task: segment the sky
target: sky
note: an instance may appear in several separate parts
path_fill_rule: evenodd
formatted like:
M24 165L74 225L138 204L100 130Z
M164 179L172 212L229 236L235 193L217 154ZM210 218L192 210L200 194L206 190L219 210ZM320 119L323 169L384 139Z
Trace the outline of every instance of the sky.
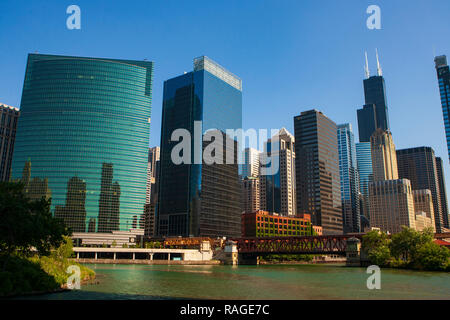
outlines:
M28 53L55 54L155 61L150 146L159 145L162 102L163 81L192 70L192 58L207 55L241 78L243 82L243 128L285 128L293 134L293 117L306 110L318 109L338 124L351 123L357 138L357 109L363 106L364 51L368 52L371 75L376 73L375 49L378 49L385 79L391 129L397 149L430 145L444 160L448 192L450 184L450 168L436 74L433 60L435 55L447 54L450 58L450 0L344 0L213 0L132 0L124 1L86 0L53 0L43 1L21 0L1 0L0 5L0 102L19 107ZM70 30L66 28L67 6L77 4L81 10L81 30ZM365 24L370 15L365 12L369 5L378 5L381 9L381 30L369 30Z

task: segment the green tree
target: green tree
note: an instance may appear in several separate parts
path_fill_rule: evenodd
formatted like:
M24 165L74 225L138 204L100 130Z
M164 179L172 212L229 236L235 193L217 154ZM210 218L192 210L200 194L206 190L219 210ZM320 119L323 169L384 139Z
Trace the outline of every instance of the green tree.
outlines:
M54 250L54 254L56 259L62 260L70 258L73 252L73 244L72 239L68 236L63 236L64 240L60 245L59 247Z
M449 262L450 256L450 251L448 248L439 246L439 245L433 242L428 242L422 246L417 250L414 263L416 268L435 271L446 270L450 264Z
M363 238L362 245L362 250L365 251L371 263L381 266L387 266L391 258L391 254L389 246L389 239L387 234L376 230L372 230L366 234Z
M31 200L23 193L23 184L12 182L0 182L0 253L5 257L3 265L4 271L10 256L15 253L27 255L34 249L40 255L44 255L49 254L51 247L58 247L64 240L64 236L70 234L62 221L53 218L50 208L50 201L43 198L39 200Z
M411 228L403 227L402 232L392 235L392 240L390 246L391 252L394 257L402 260L408 263L414 263L416 256L417 252L420 248L426 244L433 242L433 230L430 228L426 229L421 232L419 232Z

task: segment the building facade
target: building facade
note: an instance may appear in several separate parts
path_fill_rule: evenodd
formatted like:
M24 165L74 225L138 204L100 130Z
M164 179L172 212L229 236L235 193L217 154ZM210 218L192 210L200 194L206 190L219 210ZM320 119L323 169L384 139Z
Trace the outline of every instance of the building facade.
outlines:
M430 147L419 147L415 148L397 150L397 157L399 178L410 179L413 190L428 189L430 190L433 198L434 216L434 221L436 225L436 231L441 232L444 225L443 213L438 171L434 150Z
M242 237L292 237L322 235L322 231L321 227L312 226L310 215L305 215L301 217L287 217L271 214L266 211L258 211L256 212L248 213L241 215L242 227Z
M434 231L436 231L435 220L435 216L433 204L433 199L431 191L428 188L423 190L413 190L414 205L416 216L416 230L420 231L427 227L432 227Z
M450 217L448 209L448 204L445 179L443 168L443 162L442 158L438 157L436 157L436 164L439 183L441 206L444 227L447 229L450 229Z
M47 55L29 54L21 102L21 116L18 123L11 178L24 181L26 191L30 197L52 197L51 208L55 215L63 219L73 232L105 232L129 230L140 221L144 208L145 201L147 158L151 110L153 62Z
M296 166L297 214L311 214L312 223L323 228L323 234L343 234L343 228L339 169L339 157L337 137L337 127L335 123L318 110L311 110L302 113L294 118Z
M152 187L154 187L156 182L157 170L156 171L157 165L158 164L159 166L160 156L160 148L158 147L152 147L154 148L149 148L148 155L147 177L146 201L146 205L147 204L151 202L152 194Z
M371 150L371 146L370 142L362 142L356 144L356 152L358 172L359 176L360 196L360 207L361 213L360 217L361 221L361 230L364 230L370 226L369 199L369 185L373 180L372 157Z
M370 221L371 227L380 228L381 231L388 232L392 234L400 232L404 226L416 229L415 222L415 213L413 193L410 181L406 179L399 179L395 180L374 181L369 185L370 201Z
M361 232L360 211L360 196L359 177L357 165L356 147L355 144L354 136L351 124L343 124L337 126L337 135L339 155L339 162L340 182L342 206L343 224L344 233Z
M20 114L19 108L17 108L0 103L0 152L1 156L0 169L0 181L9 181L11 172L11 166L15 140L16 134L17 124Z
M398 179L398 175L397 158L395 149L395 145L393 140L392 135L389 131L384 131L378 128L371 137L371 149L372 159L373 177L374 181L393 180Z
M165 81L164 86L161 137L161 147L159 197L157 214L158 226L158 234L162 236L240 236L241 192L237 154L238 148L236 139L225 134L228 129L242 129L242 81L217 63L206 57L194 58L194 70L177 77ZM194 152L182 155L187 160L177 164L171 159L172 150L181 142L170 140L176 129L182 129L189 134L189 144ZM207 164L201 155L209 145L203 138L208 131L222 137L224 148L217 150L216 155L224 163ZM224 161L227 153L233 155L231 164Z
M241 167L241 176L244 177L259 177L260 157L261 152L259 150L252 148L246 148L243 153L244 163Z
M243 209L241 210L245 213L260 211L260 179L257 177L253 177L245 177L242 181L242 185L243 189L242 196Z
M283 128L277 134L267 141L265 148L265 153L270 155L272 162L277 162L278 166L273 167L274 172L260 177L261 202L260 206L262 210L279 214L283 216L292 216L296 214L296 206L295 153L295 140L293 135Z
M445 131L448 151L449 159L450 157L450 96L450 70L448 65L446 55L435 57L435 66L437 73L439 88L441 102L442 108Z

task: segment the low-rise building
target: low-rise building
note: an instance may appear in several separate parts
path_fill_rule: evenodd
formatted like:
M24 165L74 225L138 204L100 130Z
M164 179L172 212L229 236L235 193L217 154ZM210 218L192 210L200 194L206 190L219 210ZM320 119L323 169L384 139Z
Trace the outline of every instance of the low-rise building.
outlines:
M246 213L241 216L242 226L242 237L276 237L303 236L322 235L322 228L319 226L313 226L311 222L311 217L308 213L297 217L291 217L281 216L277 214L270 214L269 212L260 210L252 213Z

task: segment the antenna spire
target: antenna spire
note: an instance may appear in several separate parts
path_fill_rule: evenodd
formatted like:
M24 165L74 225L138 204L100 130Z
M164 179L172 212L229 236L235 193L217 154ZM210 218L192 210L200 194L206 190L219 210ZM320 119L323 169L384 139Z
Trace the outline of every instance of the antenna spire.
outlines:
M365 51L365 73L367 80L370 76L370 74L368 62L367 51Z
M378 50L376 48L376 52L377 66L377 72L378 76L382 76L382 70L379 60Z

